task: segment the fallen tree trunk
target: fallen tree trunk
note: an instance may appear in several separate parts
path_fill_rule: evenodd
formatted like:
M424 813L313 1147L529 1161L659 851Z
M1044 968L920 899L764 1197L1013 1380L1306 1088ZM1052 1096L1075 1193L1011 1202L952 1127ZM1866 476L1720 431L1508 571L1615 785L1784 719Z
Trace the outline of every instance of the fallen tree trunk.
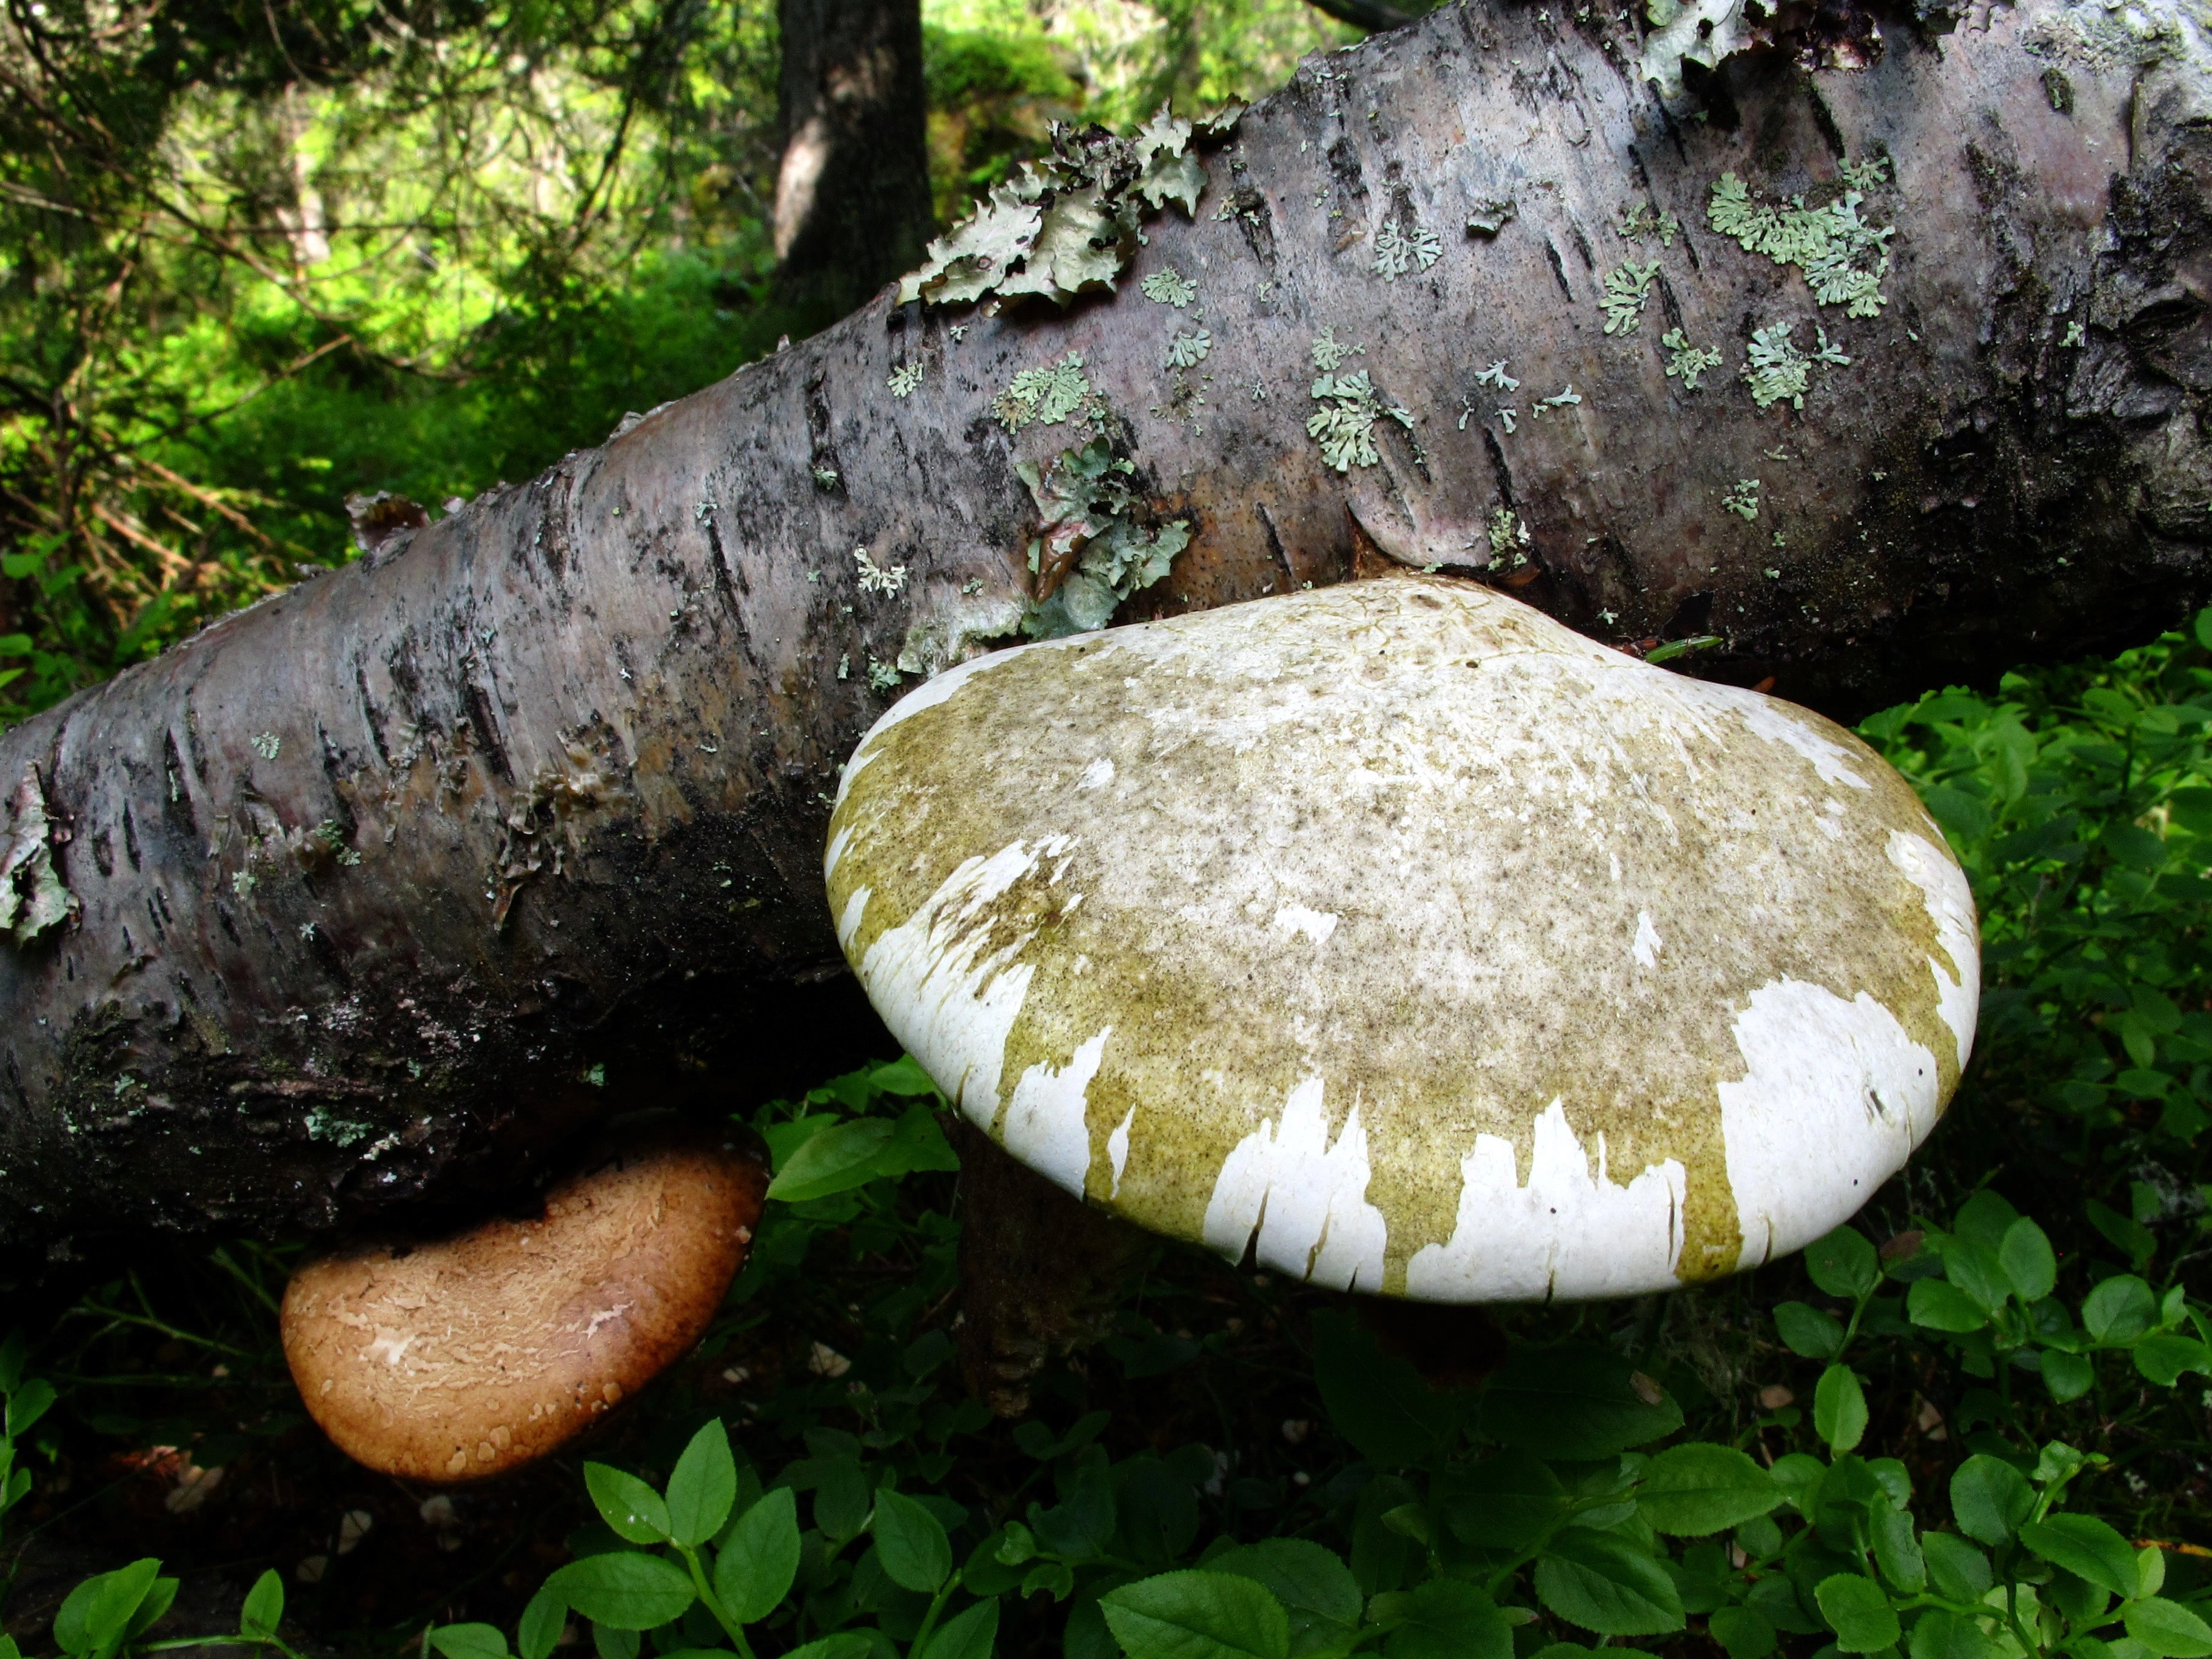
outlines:
M270 600L0 738L0 773L14 789L0 977L0 1243L58 1250L128 1230L301 1229L514 1180L531 1156L601 1109L736 1074L789 1045L811 981L848 1000L818 871L838 763L891 698L945 663L1124 592L1189 541L1124 619L1343 580L1361 558L1390 558L1496 581L1601 639L1713 639L1689 664L1846 715L1922 686L2139 635L2207 594L2212 99L2195 14L2033 1L1934 35L1844 6L1752 51L1741 4L1701 0L1654 36L1622 14L1460 5L1302 70L1212 153L1194 217L1171 207L1133 238L1136 164L1195 186L1173 132L1003 201L994 265L945 260L938 289L1121 283L1073 303L872 304L843 323L333 574Z

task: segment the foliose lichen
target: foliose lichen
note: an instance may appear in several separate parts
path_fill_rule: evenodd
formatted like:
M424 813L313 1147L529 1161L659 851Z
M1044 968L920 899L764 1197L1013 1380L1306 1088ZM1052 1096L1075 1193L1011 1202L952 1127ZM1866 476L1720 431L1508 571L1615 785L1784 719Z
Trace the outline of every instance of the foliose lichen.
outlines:
M1815 364L1848 368L1853 360L1828 340L1824 329L1816 325L1817 344L1810 356L1796 346L1791 337L1793 325L1778 322L1754 331L1741 376L1747 381L1754 401L1762 410L1787 398L1796 409L1802 410L1811 368Z
M1697 348L1689 343L1683 330L1678 326L1662 337L1662 344L1668 349L1670 356L1665 372L1667 378L1680 378L1686 391L1697 391L1702 374L1721 364L1723 356L1716 349Z
M1085 374L1085 359L1071 350L1060 361L1044 368L1021 370L991 404L991 412L1011 435L1032 422L1047 425L1059 424L1086 410L1092 402L1092 388Z
M1025 460L1016 465L1042 517L1041 530L1029 543L1027 560L1035 592L1021 624L1024 635L1036 640L1103 629L1122 600L1164 579L1190 538L1187 519L1150 526L1145 503L1129 486L1134 464L1115 456L1103 438L1095 438L1080 449L1064 449L1042 468Z
M1171 267L1165 267L1145 277L1140 289L1147 298L1180 310L1188 307L1197 294L1196 283Z
M1633 203L1623 208L1616 231L1625 240L1641 241L1656 235L1663 247L1670 248L1680 228L1680 222L1671 210L1656 210L1649 201Z
M1321 373L1312 383L1309 393L1319 408L1307 420L1307 433L1319 442L1326 465L1343 474L1354 466L1374 466L1381 459L1374 441L1374 428L1378 419L1386 415L1410 430L1414 421L1411 412L1393 402L1387 402L1373 386L1366 370L1350 375Z
M1425 271L1436 264L1441 255L1441 240L1435 229L1415 222L1409 232L1395 218L1386 220L1376 234L1374 272L1388 282L1395 282L1399 276L1416 269Z
M929 246L924 264L902 280L900 303L969 304L994 293L1008 299L1033 295L1065 305L1085 291L1112 291L1139 241L1143 217L1176 202L1193 216L1207 175L1191 144L1224 137L1242 112L1241 105L1196 123L1177 118L1164 106L1130 138L1056 123L1052 127L1052 155L994 188L977 211Z
M1607 336L1625 336L1637 331L1642 313L1660 265L1656 258L1640 265L1632 261L1626 262L1605 276L1601 303L1606 319L1603 331Z
M1737 480L1732 489L1723 495L1722 503L1723 508L1749 521L1754 520L1759 517L1761 482L1759 478L1745 478Z
M1714 183L1708 208L1708 218L1715 232L1735 239L1746 251L1801 270L1820 306L1841 304L1851 318L1877 318L1888 301L1880 286L1891 266L1889 243L1895 228L1869 224L1859 215L1865 192L1847 184L1841 198L1821 207L1808 208L1802 195L1782 207L1758 203L1732 171ZM1862 166L1878 169L1882 164L1879 157ZM1853 175L1872 180L1873 172Z
M885 567L878 566L865 545L854 549L854 557L857 567L859 587L862 592L890 597L899 593L906 585L908 573L904 564L895 564Z
M920 360L893 368L887 380L887 388L895 398L904 398L919 388L926 377L926 362Z
M1212 342L1210 332L1202 327L1194 331L1179 332L1170 340L1167 361L1168 368L1180 369L1194 368L1205 361L1210 351Z

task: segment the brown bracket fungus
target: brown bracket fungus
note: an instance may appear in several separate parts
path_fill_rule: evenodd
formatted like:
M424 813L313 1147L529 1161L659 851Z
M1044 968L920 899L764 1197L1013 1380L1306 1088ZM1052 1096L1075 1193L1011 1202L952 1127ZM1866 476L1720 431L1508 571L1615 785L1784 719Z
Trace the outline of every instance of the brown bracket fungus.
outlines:
M661 1132L553 1186L538 1217L497 1219L435 1243L358 1244L302 1265L287 1285L281 1334L292 1374L311 1415L343 1451L369 1468L404 1478L444 1482L490 1477L546 1455L582 1432L690 1349L705 1331L746 1253L763 1203L767 1170L744 1151L690 1134Z
M1405 574L1052 641L977 659L917 689L875 725L845 772L825 861L843 949L884 1018L978 1127L1030 1168L1126 1220L1320 1285L1447 1303L1584 1297L1659 1291L1755 1265L1817 1237L1856 1210L1933 1127L1968 1057L1979 992L1977 926L1966 881L1911 787L1854 735L1792 704L1670 673L1593 643L1503 595L1465 582Z

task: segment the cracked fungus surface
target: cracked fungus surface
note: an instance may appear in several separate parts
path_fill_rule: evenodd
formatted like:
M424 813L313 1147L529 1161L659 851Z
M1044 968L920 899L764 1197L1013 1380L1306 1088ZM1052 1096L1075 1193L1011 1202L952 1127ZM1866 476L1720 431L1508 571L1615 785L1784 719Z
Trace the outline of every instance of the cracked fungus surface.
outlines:
M824 866L842 945L878 1012L972 1121L1059 1185L1146 1227L1334 1286L1449 1301L1613 1296L1710 1278L1799 1247L1852 1213L1932 1128L1968 1056L1979 989L1976 924L1967 884L1909 786L1855 736L1792 704L1668 673L1588 641L1518 602L1469 584L1407 575L1279 598L1004 652L943 674L885 714L848 767Z

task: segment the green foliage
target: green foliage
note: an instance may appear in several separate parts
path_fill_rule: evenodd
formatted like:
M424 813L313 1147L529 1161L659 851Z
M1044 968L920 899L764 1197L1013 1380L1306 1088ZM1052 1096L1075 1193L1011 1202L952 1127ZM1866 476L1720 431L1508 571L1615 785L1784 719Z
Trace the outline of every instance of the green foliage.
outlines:
M2020 1097L2101 1137L2082 1144L2116 1166L2196 1139L2212 1116L2212 1019L2197 993L2212 963L2203 920L2212 884L2212 614L2201 614L2192 627L2107 662L2006 677L1993 696L1953 688L1873 717L1863 730L1916 785L1972 879L1983 914L1984 977L1977 1085L1986 1093ZM2148 1260L2158 1245L2148 1226L2175 1219L2176 1193L2145 1182L2124 1209L2101 1204L2090 1218L2124 1253Z

